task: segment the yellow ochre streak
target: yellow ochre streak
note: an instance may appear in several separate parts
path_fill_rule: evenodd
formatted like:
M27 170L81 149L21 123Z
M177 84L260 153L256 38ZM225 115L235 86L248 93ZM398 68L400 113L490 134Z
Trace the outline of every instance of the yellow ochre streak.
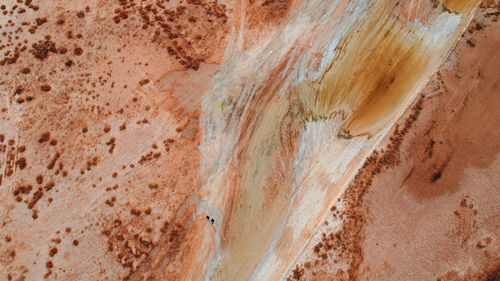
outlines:
M349 137L363 135L371 136L388 124L409 101L413 97L416 90L438 67L456 40L455 34L436 41L428 28L423 28L417 24L402 21L398 16L387 12L382 9L377 9L367 20L353 27L345 38L340 42L335 51L335 57L325 73L318 81L304 82L295 89L304 105L306 117L311 120L329 118L336 114L341 114L346 122L343 128L342 136ZM460 5L452 4L461 11L466 10L470 13L478 1L466 1ZM467 21L467 16L462 16L457 26L452 29L452 33L460 32L461 28ZM443 12L451 17L460 17L449 12ZM451 5L452 1L444 1Z

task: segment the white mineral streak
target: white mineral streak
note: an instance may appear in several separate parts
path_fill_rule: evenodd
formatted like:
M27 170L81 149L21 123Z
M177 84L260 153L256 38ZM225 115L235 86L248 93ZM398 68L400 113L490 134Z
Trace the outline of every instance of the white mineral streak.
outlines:
M241 127L239 117L247 110L253 110L248 105L258 87L270 74L283 57L291 57L287 66L290 72L281 83L281 87L276 95L286 96L293 86L307 79L314 80L321 76L334 57L340 41L348 35L353 26L360 26L377 5L382 5L383 1L372 2L362 1L339 1L331 3L324 1L303 1L298 13L277 33L271 33L258 44L246 49L242 49L242 35L233 33L232 38L236 38L230 44L231 52L226 52L227 59L214 79L214 85L204 96L202 117L203 139L199 149L203 152L203 168L204 189L207 195L197 212L208 212L220 220L223 216L230 190L230 183L225 175L233 157ZM329 207L338 196L377 143L388 131L393 123L406 108L441 63L473 14L472 11L464 15L444 13L440 15L427 27L420 24L413 25L413 34L409 35L410 40L422 40L421 50L432 50L430 64L426 66L424 73L411 88L398 112L378 133L371 137L358 137L348 140L336 137L345 121L338 117L319 121L306 121L305 130L300 137L300 146L296 156L294 181L288 209L266 252L262 255L249 280L278 280L287 276L296 257L307 243L314 230L323 219ZM221 233L217 231L215 239L217 246L217 259L212 260L204 279L209 280L218 275L215 270L223 255L229 255L220 246ZM291 228L294 232L287 244L286 254L276 255L275 245ZM227 107L231 103L234 107L229 115ZM244 267L244 261L233 266ZM319 65L314 62L320 56Z

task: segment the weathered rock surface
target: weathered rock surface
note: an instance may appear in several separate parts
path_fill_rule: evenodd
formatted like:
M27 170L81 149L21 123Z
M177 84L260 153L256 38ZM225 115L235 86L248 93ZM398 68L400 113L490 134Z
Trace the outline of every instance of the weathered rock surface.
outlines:
M499 156L500 54L499 1L451 0L438 1L348 0L318 1L284 0L219 1L211 0L140 0L86 1L10 0L0 3L0 160L0 280L495 280L500 279L500 160Z

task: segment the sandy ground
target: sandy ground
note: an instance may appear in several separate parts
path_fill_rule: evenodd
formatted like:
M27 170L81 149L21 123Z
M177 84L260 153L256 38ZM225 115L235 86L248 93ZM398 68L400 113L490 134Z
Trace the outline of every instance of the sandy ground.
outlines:
M192 199L200 185L200 155L198 149L201 133L199 126L200 103L199 92L210 85L211 76L220 58L220 49L214 42L224 46L227 20L225 5L202 2L198 5L160 2L154 5L143 0L137 3L114 1L6 1L1 3L1 36L2 59L0 85L2 96L0 108L1 164L1 253L0 264L1 280L77 280L114 280L125 278L141 264L150 263L147 259L153 248L159 253L158 244L164 245L166 250L156 256L174 255L167 249L176 248L180 239L187 240L184 229L197 222L192 217ZM175 261L170 261L173 268L181 270ZM181 90L190 87L200 91Z

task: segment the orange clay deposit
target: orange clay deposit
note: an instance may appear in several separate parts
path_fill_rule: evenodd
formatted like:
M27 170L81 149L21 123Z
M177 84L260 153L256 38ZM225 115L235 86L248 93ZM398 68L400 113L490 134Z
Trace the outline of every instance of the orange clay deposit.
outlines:
M107 0L4 0L0 2L0 280L211 280L215 281L262 280L475 280L500 281L500 110L500 4L498 0L426 0L420 1L366 0Z

